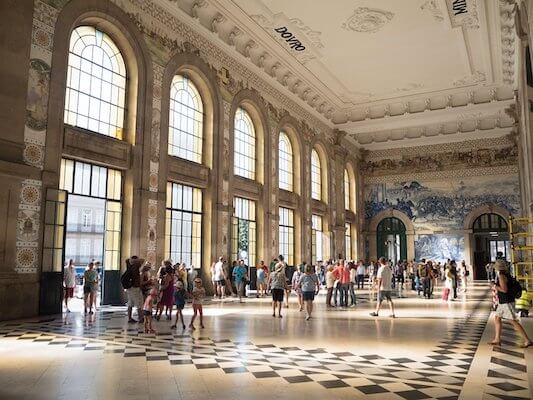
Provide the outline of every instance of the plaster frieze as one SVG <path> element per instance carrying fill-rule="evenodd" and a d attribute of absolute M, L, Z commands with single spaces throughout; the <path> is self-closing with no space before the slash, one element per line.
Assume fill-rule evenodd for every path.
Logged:
<path fill-rule="evenodd" d="M 423 180 L 427 181 L 450 180 L 450 170 L 443 170 L 441 171 L 413 172 L 406 174 L 394 174 L 379 176 L 371 176 L 365 177 L 365 184 L 374 184 L 406 181 L 406 182 Z M 518 174 L 518 165 L 504 165 L 506 166 L 484 167 L 458 169 L 453 171 L 453 179 L 459 179 L 468 177 L 483 176 L 508 175 L 513 174 Z"/>
<path fill-rule="evenodd" d="M 493 138 L 486 138 L 474 140 L 470 140 L 459 142 L 450 142 L 443 144 L 434 145 L 416 146 L 383 150 L 365 151 L 363 157 L 365 161 L 375 161 L 388 158 L 395 159 L 400 159 L 407 156 L 425 155 L 434 154 L 451 151 L 452 152 L 474 150 L 484 148 L 486 149 L 508 147 L 514 144 L 509 135 Z"/>
<path fill-rule="evenodd" d="M 438 153 L 423 155 L 414 155 L 410 156 L 404 155 L 399 159 L 385 158 L 375 161 L 366 161 L 361 164 L 361 171 L 367 176 L 375 176 L 412 173 L 430 171 L 451 171 L 459 169 L 494 166 L 515 165 L 518 163 L 518 148 L 514 145 L 501 148 L 482 148 L 463 151 L 459 150 L 455 150 L 445 151 Z"/>
<path fill-rule="evenodd" d="M 359 32 L 368 33 L 375 33 L 384 27 L 387 23 L 393 19 L 394 13 L 380 9 L 364 7 L 359 7 L 354 10 L 352 15 L 341 25 L 343 29 Z"/>

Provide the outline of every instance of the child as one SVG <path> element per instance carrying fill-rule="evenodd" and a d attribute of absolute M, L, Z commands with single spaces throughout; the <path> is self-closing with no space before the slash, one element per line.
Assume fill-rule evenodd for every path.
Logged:
<path fill-rule="evenodd" d="M 180 279 L 178 279 L 175 289 L 174 296 L 174 300 L 177 310 L 175 323 L 171 327 L 172 329 L 176 328 L 178 321 L 181 316 L 182 328 L 185 329 L 186 327 L 183 316 L 182 311 L 184 309 L 187 293 L 184 287 L 183 281 Z"/>
<path fill-rule="evenodd" d="M 157 302 L 158 298 L 158 292 L 154 287 L 149 293 L 145 301 L 143 306 L 144 324 L 144 332 L 147 333 L 157 333 L 152 327 L 152 318 L 153 304 Z"/>
<path fill-rule="evenodd" d="M 200 319 L 200 328 L 204 329 L 203 320 L 203 310 L 202 306 L 203 300 L 206 294 L 206 292 L 203 286 L 202 280 L 199 277 L 194 280 L 195 285 L 192 291 L 192 296 L 193 300 L 192 304 L 193 310 L 193 315 L 189 327 L 191 330 L 195 330 L 194 323 L 195 318 L 199 313 Z"/>

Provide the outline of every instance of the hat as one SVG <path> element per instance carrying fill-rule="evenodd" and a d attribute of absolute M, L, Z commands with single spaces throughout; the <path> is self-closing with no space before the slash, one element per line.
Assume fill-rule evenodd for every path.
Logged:
<path fill-rule="evenodd" d="M 499 259 L 495 261 L 494 265 L 494 269 L 497 271 L 507 271 L 508 268 L 507 265 L 506 261 Z"/>

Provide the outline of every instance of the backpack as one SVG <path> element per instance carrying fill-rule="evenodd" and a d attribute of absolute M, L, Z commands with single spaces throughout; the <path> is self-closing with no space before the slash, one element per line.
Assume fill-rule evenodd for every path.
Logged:
<path fill-rule="evenodd" d="M 419 268 L 419 274 L 421 278 L 424 278 L 428 276 L 428 270 L 427 266 L 422 266 L 424 267 Z"/>
<path fill-rule="evenodd" d="M 132 287 L 132 283 L 133 277 L 131 270 L 132 269 L 126 269 L 126 270 L 122 275 L 120 279 L 121 279 L 121 283 L 124 289 L 128 289 Z"/>
<path fill-rule="evenodd" d="M 510 276 L 508 276 L 508 295 L 514 299 L 518 299 L 521 297 L 522 293 L 522 289 L 521 285 L 514 277 Z"/>

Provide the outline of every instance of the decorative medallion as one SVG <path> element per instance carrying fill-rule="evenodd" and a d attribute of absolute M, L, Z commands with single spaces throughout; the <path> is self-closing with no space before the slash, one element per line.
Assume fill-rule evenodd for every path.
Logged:
<path fill-rule="evenodd" d="M 156 252 L 152 250 L 147 252 L 146 261 L 147 261 L 153 265 L 155 265 L 156 259 Z"/>
<path fill-rule="evenodd" d="M 374 33 L 378 31 L 394 17 L 394 13 L 378 9 L 363 7 L 358 7 L 346 22 L 341 25 L 343 29 L 359 32 Z"/>
<path fill-rule="evenodd" d="M 29 267 L 33 266 L 37 259 L 36 251 L 34 249 L 28 248 L 22 248 L 17 251 L 16 262 L 18 267 Z"/>
<path fill-rule="evenodd" d="M 31 128 L 38 131 L 46 129 L 49 87 L 50 67 L 43 61 L 39 59 L 31 59 L 30 62 L 26 112 L 26 125 Z"/>
<path fill-rule="evenodd" d="M 33 144 L 26 144 L 26 145 L 23 152 L 23 157 L 26 162 L 31 165 L 41 165 L 44 159 L 44 154 L 42 149 L 41 146 L 40 146 Z"/>
<path fill-rule="evenodd" d="M 40 199 L 40 192 L 38 188 L 34 186 L 29 186 L 27 185 L 22 187 L 21 192 L 21 203 L 23 204 L 27 204 L 34 205 L 38 203 Z"/>
<path fill-rule="evenodd" d="M 156 219 L 157 217 L 157 205 L 155 204 L 149 204 L 148 207 L 148 217 L 152 219 Z"/>

